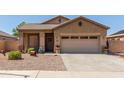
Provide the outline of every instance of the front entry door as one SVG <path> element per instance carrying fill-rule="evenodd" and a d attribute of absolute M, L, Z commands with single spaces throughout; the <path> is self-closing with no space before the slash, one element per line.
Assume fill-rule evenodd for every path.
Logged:
<path fill-rule="evenodd" d="M 46 33 L 45 36 L 45 51 L 48 52 L 53 52 L 54 42 L 54 34 L 52 33 Z"/>
<path fill-rule="evenodd" d="M 28 48 L 35 48 L 37 51 L 39 47 L 39 35 L 37 34 L 31 34 L 30 33 L 29 38 Z"/>

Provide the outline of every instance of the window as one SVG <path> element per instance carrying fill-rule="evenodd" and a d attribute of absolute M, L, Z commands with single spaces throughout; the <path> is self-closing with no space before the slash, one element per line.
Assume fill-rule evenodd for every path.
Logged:
<path fill-rule="evenodd" d="M 80 39 L 88 39 L 88 36 L 80 36 Z"/>
<path fill-rule="evenodd" d="M 80 26 L 82 26 L 82 22 L 81 21 L 77 24 Z"/>
<path fill-rule="evenodd" d="M 97 39 L 99 37 L 95 36 L 90 36 L 90 39 Z"/>
<path fill-rule="evenodd" d="M 80 37 L 76 36 L 71 36 L 71 39 L 78 39 Z"/>
<path fill-rule="evenodd" d="M 69 37 L 67 36 L 63 36 L 60 38 L 65 39 L 69 39 Z"/>

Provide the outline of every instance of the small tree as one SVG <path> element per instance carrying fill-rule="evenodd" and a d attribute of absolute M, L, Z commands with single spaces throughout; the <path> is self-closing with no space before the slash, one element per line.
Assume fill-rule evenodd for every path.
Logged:
<path fill-rule="evenodd" d="M 13 28 L 12 32 L 14 33 L 11 35 L 18 37 L 19 35 L 18 30 L 14 28 Z"/>
<path fill-rule="evenodd" d="M 27 23 L 25 22 L 20 23 L 16 28 L 13 28 L 12 32 L 13 34 L 12 35 L 16 37 L 19 37 L 19 30 L 18 32 L 17 28 L 22 26 Z"/>

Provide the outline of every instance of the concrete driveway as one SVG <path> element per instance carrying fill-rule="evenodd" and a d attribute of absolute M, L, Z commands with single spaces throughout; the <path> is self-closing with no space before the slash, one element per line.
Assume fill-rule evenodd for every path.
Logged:
<path fill-rule="evenodd" d="M 64 62 L 64 64 L 66 67 L 67 71 L 53 71 L 35 70 L 19 70 L 0 70 L 0 79 L 1 77 L 5 78 L 8 77 L 8 78 L 12 77 L 10 78 L 88 78 L 86 77 L 91 78 L 124 78 L 124 58 L 122 58 L 118 56 L 107 55 L 101 54 L 60 54 Z"/>
<path fill-rule="evenodd" d="M 124 72 L 124 58 L 122 58 L 118 56 L 111 55 L 99 54 L 62 54 L 61 56 L 68 71 L 77 71 L 92 72 Z"/>

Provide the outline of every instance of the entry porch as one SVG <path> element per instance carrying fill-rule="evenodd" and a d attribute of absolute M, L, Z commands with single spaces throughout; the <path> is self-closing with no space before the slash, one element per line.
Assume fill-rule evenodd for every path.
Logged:
<path fill-rule="evenodd" d="M 55 51 L 54 48 L 54 40 L 55 42 L 54 37 L 54 33 L 50 31 L 46 32 L 35 32 L 34 34 L 34 31 L 30 33 L 29 32 L 25 33 L 21 33 L 20 42 L 21 50 L 25 51 L 26 53 L 28 49 L 31 48 L 35 48 L 36 52 L 37 51 L 40 49 L 42 49 L 43 52 L 54 52 Z"/>

